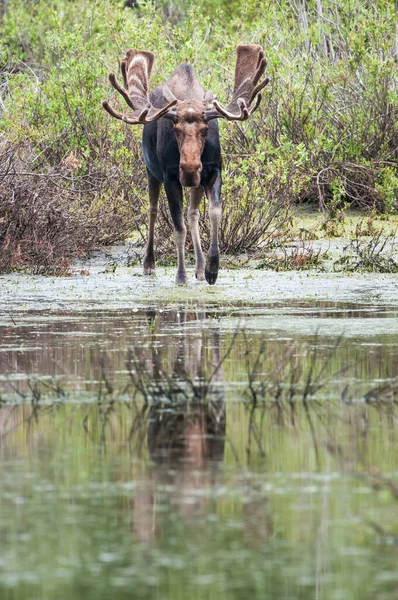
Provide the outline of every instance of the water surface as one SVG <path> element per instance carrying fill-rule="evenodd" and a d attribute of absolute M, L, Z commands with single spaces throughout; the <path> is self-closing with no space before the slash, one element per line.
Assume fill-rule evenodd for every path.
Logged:
<path fill-rule="evenodd" d="M 332 299 L 321 285 L 314 297 L 314 277 L 300 283 L 303 293 L 285 291 L 293 285 L 287 273 L 277 281 L 285 297 L 277 297 L 275 290 L 261 299 L 258 279 L 249 280 L 245 296 L 243 275 L 238 274 L 238 297 L 234 299 L 231 281 L 225 284 L 225 293 L 191 285 L 165 300 L 161 277 L 130 298 L 116 294 L 125 276 L 122 272 L 93 297 L 79 287 L 80 278 L 64 280 L 52 291 L 51 280 L 7 277 L 0 305 L 0 597 L 5 599 L 134 598 L 184 599 L 297 598 L 396 598 L 398 591 L 398 556 L 397 361 L 397 303 L 393 297 L 394 280 L 388 280 L 376 298 L 375 283 L 366 279 Z M 92 291 L 94 276 L 87 285 Z"/>

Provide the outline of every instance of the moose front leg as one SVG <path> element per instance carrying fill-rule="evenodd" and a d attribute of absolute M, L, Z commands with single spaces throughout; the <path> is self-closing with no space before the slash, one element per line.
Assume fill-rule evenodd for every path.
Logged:
<path fill-rule="evenodd" d="M 205 276 L 206 280 L 210 285 L 214 285 L 217 279 L 219 267 L 218 230 L 222 212 L 221 207 L 221 199 L 220 199 L 222 179 L 221 178 L 221 174 L 218 170 L 212 177 L 209 184 L 205 185 L 205 190 L 207 198 L 209 202 L 210 234 L 210 244 L 205 267 Z"/>
<path fill-rule="evenodd" d="M 175 239 L 177 248 L 177 262 L 178 262 L 176 278 L 175 280 L 176 284 L 187 284 L 187 279 L 185 261 L 185 252 L 186 230 L 183 213 L 183 194 L 181 184 L 177 181 L 166 181 L 164 185 L 174 226 Z"/>
<path fill-rule="evenodd" d="M 161 184 L 147 169 L 148 183 L 149 202 L 148 215 L 149 219 L 148 240 L 144 260 L 144 275 L 151 275 L 155 273 L 154 237 L 154 231 L 158 210 L 158 206 Z"/>
<path fill-rule="evenodd" d="M 202 250 L 199 232 L 199 215 L 200 217 L 199 208 L 204 191 L 202 186 L 190 189 L 190 196 L 188 212 L 188 222 L 193 242 L 195 257 L 195 275 L 198 280 L 204 280 L 204 268 L 205 264 L 203 251 Z"/>

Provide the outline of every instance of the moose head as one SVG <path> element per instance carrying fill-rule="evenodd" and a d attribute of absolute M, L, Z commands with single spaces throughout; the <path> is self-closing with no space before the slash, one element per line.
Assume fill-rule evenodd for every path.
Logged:
<path fill-rule="evenodd" d="M 126 90 L 118 82 L 113 73 L 108 76 L 112 85 L 122 96 L 134 113 L 130 116 L 120 113 L 110 106 L 106 100 L 102 106 L 114 117 L 132 125 L 149 123 L 163 117 L 172 121 L 180 154 L 179 175 L 181 185 L 185 187 L 197 187 L 200 183 L 200 174 L 202 170 L 201 157 L 208 131 L 208 122 L 214 119 L 224 118 L 231 121 L 236 120 L 243 121 L 249 118 L 258 107 L 261 101 L 260 91 L 268 84 L 269 77 L 259 82 L 267 66 L 267 60 L 260 45 L 239 45 L 236 50 L 236 61 L 233 97 L 229 105 L 225 108 L 215 100 L 213 94 L 209 91 L 204 94 L 202 100 L 184 98 L 185 90 L 178 80 L 174 84 L 173 91 L 164 83 L 162 92 L 167 104 L 161 108 L 155 108 L 148 97 L 149 82 L 155 57 L 152 53 L 147 51 L 129 50 L 121 64 L 121 68 Z M 197 81 L 197 87 L 201 87 Z M 193 95 L 196 90 L 192 90 Z"/>

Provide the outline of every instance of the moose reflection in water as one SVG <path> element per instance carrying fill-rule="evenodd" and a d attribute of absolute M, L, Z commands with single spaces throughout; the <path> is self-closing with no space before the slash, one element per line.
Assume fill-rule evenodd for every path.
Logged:
<path fill-rule="evenodd" d="M 202 333 L 187 341 L 186 326 L 186 312 L 180 315 L 180 334 L 177 344 L 177 353 L 171 376 L 162 370 L 160 356 L 152 346 L 152 379 L 147 389 L 151 396 L 147 425 L 147 444 L 152 466 L 141 478 L 134 500 L 134 531 L 140 541 L 148 541 L 157 536 L 159 529 L 157 510 L 157 498 L 166 485 L 170 490 L 170 502 L 178 508 L 179 513 L 187 517 L 204 511 L 207 502 L 206 491 L 218 483 L 218 466 L 223 462 L 226 430 L 226 411 L 224 395 L 224 377 L 220 347 L 220 333 L 218 329 L 211 330 L 211 344 L 204 344 Z M 211 349 L 211 375 L 206 379 L 203 373 L 204 353 Z M 148 314 L 152 326 L 155 316 Z M 200 319 L 205 320 L 205 314 L 199 314 Z"/>
<path fill-rule="evenodd" d="M 194 522 L 197 515 L 203 517 L 210 511 L 215 491 L 225 484 L 222 467 L 225 461 L 226 431 L 226 411 L 223 364 L 234 344 L 234 337 L 223 355 L 220 348 L 220 331 L 218 327 L 211 326 L 209 339 L 204 328 L 196 329 L 196 335 L 192 335 L 189 318 L 195 317 L 204 324 L 207 317 L 205 313 L 188 314 L 183 312 L 179 314 L 179 336 L 176 342 L 177 350 L 174 362 L 166 373 L 162 368 L 161 354 L 151 344 L 151 355 L 144 361 L 135 360 L 136 377 L 135 384 L 140 388 L 149 405 L 147 416 L 147 444 L 151 465 L 138 479 L 133 502 L 133 530 L 139 541 L 148 542 L 162 536 L 164 499 L 184 521 Z M 245 492 L 242 501 L 243 535 L 242 541 L 245 546 L 257 547 L 269 540 L 273 534 L 273 521 L 270 515 L 267 498 L 259 488 L 257 481 L 247 475 L 238 483 Z M 156 332 L 156 313 L 148 313 L 150 328 Z M 210 362 L 210 374 L 205 375 L 206 359 Z"/>

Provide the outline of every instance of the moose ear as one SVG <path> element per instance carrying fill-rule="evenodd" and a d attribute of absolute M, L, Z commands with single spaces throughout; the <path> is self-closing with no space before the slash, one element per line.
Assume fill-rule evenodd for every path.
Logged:
<path fill-rule="evenodd" d="M 164 84 L 162 92 L 164 98 L 169 104 L 169 102 L 176 101 L 177 99 L 173 93 L 166 84 L 165 86 Z"/>
<path fill-rule="evenodd" d="M 213 94 L 209 89 L 205 94 L 203 100 L 205 106 L 205 110 L 210 110 L 214 108 L 213 101 L 214 103 L 215 98 Z"/>

